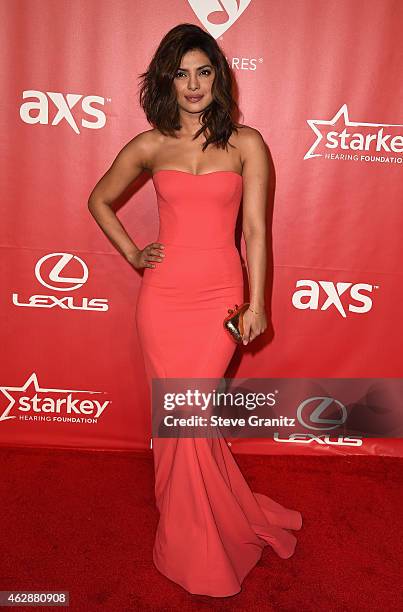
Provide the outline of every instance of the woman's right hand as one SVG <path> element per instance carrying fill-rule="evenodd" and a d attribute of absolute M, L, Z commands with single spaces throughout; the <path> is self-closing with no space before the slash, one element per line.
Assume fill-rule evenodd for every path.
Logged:
<path fill-rule="evenodd" d="M 163 260 L 164 256 L 164 251 L 163 253 L 164 246 L 162 243 L 152 242 L 144 247 L 144 249 L 136 251 L 127 255 L 126 258 L 135 268 L 139 269 L 148 267 L 151 268 L 155 268 L 155 264 L 151 262 L 157 261 L 159 262 Z"/>

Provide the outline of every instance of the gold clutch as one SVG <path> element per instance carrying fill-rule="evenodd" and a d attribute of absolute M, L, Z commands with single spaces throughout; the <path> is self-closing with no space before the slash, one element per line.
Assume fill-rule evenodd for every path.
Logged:
<path fill-rule="evenodd" d="M 250 303 L 244 303 L 239 306 L 235 303 L 234 310 L 228 309 L 228 314 L 225 318 L 223 322 L 224 327 L 230 334 L 233 339 L 238 343 L 242 343 L 242 337 L 244 332 L 243 321 L 243 317 L 244 313 L 250 305 Z"/>

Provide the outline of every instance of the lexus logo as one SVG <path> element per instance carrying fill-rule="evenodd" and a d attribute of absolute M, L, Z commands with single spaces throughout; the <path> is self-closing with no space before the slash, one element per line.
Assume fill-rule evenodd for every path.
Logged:
<path fill-rule="evenodd" d="M 72 291 L 80 288 L 85 284 L 88 279 L 88 268 L 84 261 L 79 257 L 69 253 L 51 253 L 41 258 L 37 263 L 35 267 L 35 276 L 40 283 L 46 287 L 58 291 Z M 78 277 L 74 277 L 67 275 L 63 275 L 64 270 L 73 259 L 78 264 L 82 274 Z M 43 274 L 44 263 L 53 258 L 52 267 Z M 46 280 L 42 277 L 46 276 Z"/>
<path fill-rule="evenodd" d="M 48 254 L 39 259 L 35 266 L 35 276 L 40 284 L 54 292 L 63 292 L 65 295 L 37 294 L 22 297 L 16 292 L 12 294 L 12 302 L 17 307 L 40 308 L 58 308 L 77 312 L 88 311 L 107 312 L 109 307 L 107 298 L 68 295 L 68 293 L 83 287 L 87 281 L 89 276 L 88 268 L 85 262 L 79 257 L 70 253 L 57 252 Z"/>
<path fill-rule="evenodd" d="M 335 429 L 347 421 L 347 411 L 345 406 L 340 401 L 330 397 L 325 397 L 317 396 L 308 398 L 299 405 L 297 409 L 297 416 L 298 420 L 305 428 L 320 431 L 327 431 L 331 429 Z M 327 418 L 322 415 L 328 410 L 329 406 L 335 406 L 339 416 L 335 418 Z M 318 404 L 314 402 L 321 400 Z"/>

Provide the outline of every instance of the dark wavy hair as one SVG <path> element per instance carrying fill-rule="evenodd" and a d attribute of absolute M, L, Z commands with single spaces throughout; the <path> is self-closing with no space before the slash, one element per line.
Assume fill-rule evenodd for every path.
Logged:
<path fill-rule="evenodd" d="M 173 83 L 183 55 L 190 50 L 199 49 L 207 55 L 216 72 L 212 87 L 212 102 L 201 112 L 201 120 L 202 126 L 192 138 L 196 140 L 202 132 L 206 137 L 206 141 L 203 145 L 203 152 L 209 144 L 215 143 L 217 147 L 227 148 L 228 141 L 233 131 L 237 131 L 240 124 L 233 121 L 232 117 L 239 112 L 238 106 L 232 95 L 232 91 L 234 83 L 231 70 L 225 56 L 214 38 L 207 32 L 195 24 L 183 23 L 172 28 L 162 39 L 148 67 L 147 71 L 139 75 L 140 83 L 139 99 L 148 121 L 151 125 L 165 135 L 176 137 L 174 130 L 180 130 L 179 110 Z M 207 138 L 207 129 L 209 134 Z"/>

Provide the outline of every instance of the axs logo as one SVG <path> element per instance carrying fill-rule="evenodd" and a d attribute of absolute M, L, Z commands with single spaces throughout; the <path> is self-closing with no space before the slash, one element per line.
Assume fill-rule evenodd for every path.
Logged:
<path fill-rule="evenodd" d="M 292 303 L 294 307 L 300 310 L 306 309 L 317 310 L 326 310 L 333 306 L 340 313 L 342 317 L 346 318 L 346 313 L 340 297 L 349 290 L 349 297 L 356 302 L 358 302 L 358 305 L 353 303 L 348 304 L 348 311 L 358 313 L 365 313 L 371 310 L 372 306 L 372 300 L 370 296 L 363 292 L 370 292 L 379 286 L 365 283 L 338 282 L 334 283 L 329 281 L 298 280 L 296 286 L 302 288 L 294 292 L 292 299 Z"/>
<path fill-rule="evenodd" d="M 89 120 L 84 117 L 81 118 L 81 126 L 90 129 L 101 129 L 106 123 L 106 114 L 100 109 L 92 106 L 93 103 L 104 105 L 106 100 L 102 97 L 94 95 L 84 96 L 80 94 L 65 94 L 54 92 L 44 92 L 33 90 L 23 91 L 23 99 L 30 99 L 22 104 L 20 108 L 20 116 L 23 121 L 28 124 L 35 124 L 39 123 L 49 125 L 57 125 L 63 120 L 67 121 L 71 128 L 79 135 L 80 131 L 72 112 L 80 102 L 81 110 L 96 120 Z"/>

